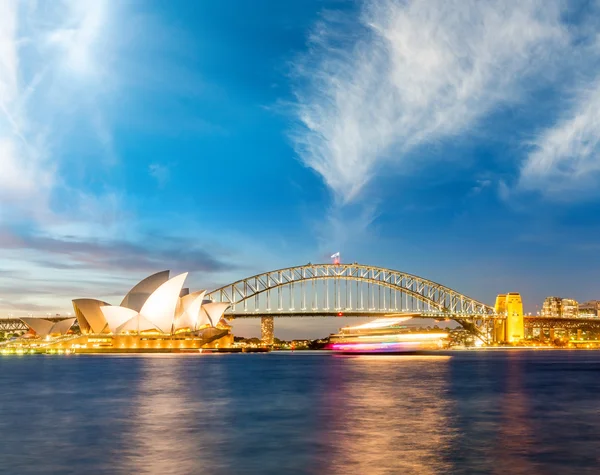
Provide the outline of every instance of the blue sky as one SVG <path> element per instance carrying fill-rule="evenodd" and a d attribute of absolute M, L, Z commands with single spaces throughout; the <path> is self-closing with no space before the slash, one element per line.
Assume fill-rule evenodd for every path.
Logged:
<path fill-rule="evenodd" d="M 534 311 L 547 294 L 586 300 L 600 297 L 600 35 L 600 1 L 451 1 L 233 0 L 220 2 L 156 1 L 4 1 L 0 10 L 0 313 L 17 315 L 68 312 L 71 298 L 89 296 L 117 302 L 130 286 L 147 274 L 167 268 L 190 272 L 190 286 L 210 289 L 254 273 L 301 263 L 324 261 L 338 249 L 345 260 L 394 268 L 427 277 L 491 304 L 500 292 L 521 291 L 527 310 Z M 281 337 L 322 336 L 340 323 L 285 321 L 279 325 Z M 257 325 L 239 327 L 242 333 L 257 333 Z"/>

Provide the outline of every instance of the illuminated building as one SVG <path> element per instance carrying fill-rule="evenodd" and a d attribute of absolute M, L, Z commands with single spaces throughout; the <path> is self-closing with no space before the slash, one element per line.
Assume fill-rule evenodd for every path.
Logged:
<path fill-rule="evenodd" d="M 437 330 L 433 332 L 424 332 L 416 328 L 403 324 L 413 317 L 392 317 L 378 319 L 356 326 L 342 328 L 338 334 L 331 335 L 328 349 L 341 352 L 364 353 L 407 353 L 425 350 L 433 350 L 442 348 L 442 341 L 449 336 L 447 332 Z"/>
<path fill-rule="evenodd" d="M 541 316 L 551 318 L 559 318 L 562 313 L 562 298 L 558 297 L 550 296 L 545 299 L 542 307 Z"/>
<path fill-rule="evenodd" d="M 190 293 L 182 290 L 187 272 L 169 279 L 169 271 L 163 271 L 148 277 L 133 287 L 117 307 L 102 301 L 93 299 L 74 299 L 73 306 L 76 317 L 56 323 L 36 318 L 21 319 L 43 341 L 28 338 L 28 347 L 50 350 L 73 350 L 77 352 L 144 351 L 166 351 L 197 350 L 201 348 L 230 347 L 233 340 L 229 324 L 222 318 L 229 304 L 204 300 L 205 290 Z M 81 334 L 66 334 L 76 319 L 78 323 Z"/>
<path fill-rule="evenodd" d="M 498 294 L 496 301 L 495 310 L 497 314 L 506 316 L 504 322 L 496 322 L 494 328 L 494 340 L 497 342 L 503 342 L 514 343 L 524 339 L 524 325 L 522 300 L 519 293 Z"/>
<path fill-rule="evenodd" d="M 545 299 L 542 307 L 541 316 L 549 318 L 577 318 L 580 312 L 578 302 L 575 300 L 552 296 Z"/>
<path fill-rule="evenodd" d="M 591 318 L 595 318 L 600 317 L 600 301 L 596 300 L 585 302 L 578 306 L 578 312 L 580 317 Z"/>
<path fill-rule="evenodd" d="M 73 325 L 76 319 L 75 318 L 71 318 L 56 322 L 44 319 L 30 317 L 32 318 L 20 318 L 34 333 L 42 338 L 62 336 L 66 335 Z"/>
<path fill-rule="evenodd" d="M 261 342 L 266 345 L 273 345 L 274 341 L 274 317 L 261 317 Z"/>
<path fill-rule="evenodd" d="M 579 313 L 579 306 L 577 301 L 573 299 L 562 299 L 562 318 L 577 318 Z"/>

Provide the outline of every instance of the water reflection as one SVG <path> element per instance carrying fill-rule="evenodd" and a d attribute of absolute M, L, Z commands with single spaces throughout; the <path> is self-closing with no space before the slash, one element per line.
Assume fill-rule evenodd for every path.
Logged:
<path fill-rule="evenodd" d="M 509 472 L 516 475 L 544 473 L 535 462 L 532 456 L 535 455 L 537 438 L 536 431 L 531 413 L 532 409 L 525 387 L 526 374 L 523 360 L 515 357 L 508 357 L 505 374 L 502 379 L 506 385 L 500 402 L 497 439 L 492 455 L 494 463 L 490 464 L 493 473 L 503 474 Z"/>
<path fill-rule="evenodd" d="M 142 366 L 138 381 L 132 382 L 136 387 L 132 413 L 124 439 L 125 443 L 116 454 L 118 458 L 118 465 L 114 468 L 124 474 L 141 474 L 156 475 L 173 474 L 214 473 L 223 465 L 218 453 L 226 447 L 224 439 L 228 433 L 218 426 L 218 418 L 223 417 L 228 404 L 218 397 L 220 376 L 214 365 L 204 364 L 202 368 L 203 378 L 198 378 L 197 366 L 208 361 L 200 361 L 198 356 L 183 357 L 179 355 L 141 358 Z"/>
<path fill-rule="evenodd" d="M 376 474 L 565 473 L 598 474 L 600 439 L 600 413 L 597 400 L 600 389 L 600 353 L 463 352 L 448 358 L 426 357 L 334 357 L 330 355 L 290 354 L 186 356 L 90 357 L 0 359 L 0 472 L 19 475 L 80 473 L 105 474 Z"/>
<path fill-rule="evenodd" d="M 325 394 L 323 426 L 320 431 L 321 454 L 319 461 L 325 473 L 341 474 L 360 473 L 378 474 L 382 473 L 423 474 L 447 473 L 450 466 L 440 455 L 452 442 L 454 434 L 448 420 L 449 401 L 447 397 L 448 357 L 415 357 L 409 356 L 393 357 L 376 356 L 344 358 L 338 365 L 332 366 L 329 376 L 331 387 Z"/>

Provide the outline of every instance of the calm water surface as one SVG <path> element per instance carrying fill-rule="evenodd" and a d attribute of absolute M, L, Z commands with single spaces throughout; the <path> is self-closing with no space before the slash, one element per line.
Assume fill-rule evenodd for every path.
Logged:
<path fill-rule="evenodd" d="M 600 474 L 600 352 L 569 351 L 509 352 L 458 352 L 444 356 L 345 357 L 302 353 L 286 354 L 166 356 L 40 356 L 0 358 L 0 473 L 24 475 L 41 473 L 54 474 L 444 474 L 490 473 L 505 474 Z"/>

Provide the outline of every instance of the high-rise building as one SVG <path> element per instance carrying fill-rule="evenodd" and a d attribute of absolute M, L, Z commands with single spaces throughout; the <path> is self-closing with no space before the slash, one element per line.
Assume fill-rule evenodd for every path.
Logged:
<path fill-rule="evenodd" d="M 558 297 L 550 296 L 545 299 L 542 307 L 541 316 L 551 318 L 560 318 L 562 313 L 562 298 Z"/>
<path fill-rule="evenodd" d="M 274 317 L 261 317 L 261 342 L 265 345 L 273 345 L 274 341 Z"/>
<path fill-rule="evenodd" d="M 566 318 L 577 318 L 579 313 L 578 304 L 577 300 L 571 299 L 562 299 L 562 310 L 561 317 Z"/>
<path fill-rule="evenodd" d="M 543 304 L 542 309 L 541 316 L 549 318 L 577 318 L 579 313 L 579 306 L 577 300 L 552 296 L 546 298 Z"/>
<path fill-rule="evenodd" d="M 589 301 L 579 304 L 578 309 L 579 315 L 580 317 L 595 318 L 600 317 L 600 301 L 596 300 Z"/>

